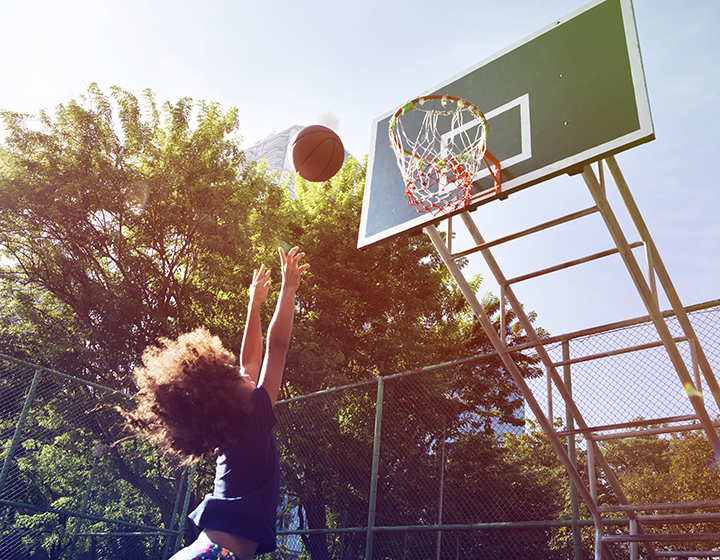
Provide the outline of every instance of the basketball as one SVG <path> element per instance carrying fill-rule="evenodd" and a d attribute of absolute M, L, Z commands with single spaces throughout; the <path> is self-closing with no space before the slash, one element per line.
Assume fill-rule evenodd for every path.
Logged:
<path fill-rule="evenodd" d="M 307 181 L 318 182 L 326 181 L 333 177 L 340 169 L 344 161 L 345 152 L 341 139 L 333 130 L 321 125 L 311 125 L 300 130 L 292 142 L 291 147 L 291 154 L 292 164 L 296 172 Z"/>

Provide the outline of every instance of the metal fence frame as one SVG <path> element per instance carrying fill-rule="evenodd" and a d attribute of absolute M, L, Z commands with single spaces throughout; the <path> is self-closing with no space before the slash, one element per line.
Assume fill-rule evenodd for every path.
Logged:
<path fill-rule="evenodd" d="M 166 528 L 124 521 L 116 518 L 89 514 L 87 511 L 92 502 L 93 485 L 106 444 L 97 442 L 91 454 L 92 464 L 87 482 L 83 489 L 78 488 L 78 495 L 83 494 L 82 504 L 79 510 L 42 507 L 29 503 L 5 498 L 3 491 L 7 494 L 10 470 L 24 436 L 27 436 L 26 424 L 31 415 L 39 384 L 43 378 L 63 379 L 76 386 L 84 386 L 96 391 L 98 395 L 115 395 L 124 400 L 129 400 L 128 395 L 93 382 L 86 381 L 49 369 L 4 355 L 0 355 L 1 376 L 10 366 L 26 371 L 32 377 L 24 397 L 23 407 L 18 416 L 7 450 L 4 454 L 0 479 L 0 508 L 7 511 L 45 513 L 76 520 L 71 543 L 63 557 L 74 558 L 76 546 L 83 539 L 90 539 L 94 542 L 104 538 L 127 539 L 141 539 L 151 537 L 163 537 L 165 541 L 162 557 L 167 558 L 180 548 L 189 501 L 194 482 L 195 468 L 183 469 L 182 476 L 177 488 L 172 516 L 172 527 Z M 93 533 L 81 531 L 82 521 L 97 522 L 104 522 L 116 527 L 116 532 Z M 5 554 L 14 554 L 3 551 L 0 539 L 0 560 L 5 560 Z M 0 440 L 0 444 L 8 444 L 7 440 Z M 5 530 L 9 527 L 0 527 Z"/>
<path fill-rule="evenodd" d="M 543 521 L 526 521 L 493 523 L 433 524 L 418 526 L 393 526 L 377 523 L 376 501 L 378 478 L 378 465 L 382 455 L 383 410 L 387 405 L 385 394 L 386 384 L 396 379 L 404 379 L 425 375 L 434 375 L 439 371 L 495 357 L 496 353 L 492 352 L 487 354 L 380 377 L 360 383 L 331 389 L 278 402 L 279 416 L 279 431 L 284 429 L 282 407 L 306 401 L 325 398 L 344 391 L 355 390 L 361 387 L 376 387 L 374 438 L 373 444 L 371 477 L 369 481 L 367 522 L 365 526 L 308 529 L 280 530 L 279 534 L 285 538 L 312 535 L 335 535 L 364 533 L 366 537 L 365 560 L 373 559 L 374 540 L 380 535 L 397 533 L 410 534 L 447 534 L 456 535 L 460 533 L 507 532 L 533 530 L 539 531 L 569 528 L 573 535 L 573 557 L 577 559 L 585 558 L 581 542 L 581 529 L 586 528 L 590 534 L 595 522 L 592 518 L 583 516 L 576 488 L 571 484 L 570 506 L 572 513 L 569 519 L 550 519 Z M 612 337 L 612 333 L 626 329 L 641 328 L 651 322 L 649 316 L 548 338 L 543 341 L 549 352 L 556 352 L 558 361 L 564 359 L 570 361 L 570 344 L 594 337 Z M 589 449 L 582 438 L 582 430 L 574 430 L 572 415 L 561 405 L 566 429 L 557 431 L 558 437 L 567 438 L 568 452 L 572 461 L 577 462 L 576 445 L 588 454 L 588 460 L 592 461 L 592 445 Z M 602 523 L 607 527 L 616 527 L 625 535 L 632 530 L 633 519 L 612 514 L 611 508 L 607 508 Z M 686 308 L 686 312 L 690 315 L 709 312 L 720 315 L 720 299 Z M 702 333 L 714 340 L 713 360 L 720 361 L 720 338 L 716 332 Z M 565 383 L 568 391 L 572 391 L 572 367 L 579 367 L 566 363 L 564 367 Z M 549 417 L 553 417 L 553 390 L 550 389 L 543 406 Z M 642 424 L 629 422 L 627 426 L 615 421 L 612 427 L 617 437 L 618 432 L 632 425 Z M 541 389 L 548 382 L 543 379 L 535 379 L 533 390 Z M 674 321 L 674 313 L 669 311 L 664 313 L 665 321 Z M 646 430 L 641 435 L 651 435 L 657 431 Z M 615 351 L 608 351 L 608 356 L 615 355 Z M 620 512 L 623 508 L 615 508 L 613 512 Z M 720 533 L 717 540 L 720 546 Z"/>
<path fill-rule="evenodd" d="M 363 473 L 370 475 L 358 483 L 364 488 L 360 502 L 366 505 L 362 522 L 349 524 L 337 519 L 323 528 L 299 527 L 281 523 L 278 533 L 280 549 L 266 558 L 312 558 L 302 540 L 315 536 L 338 540 L 332 558 L 347 560 L 346 541 L 354 536 L 364 541 L 351 558 L 363 557 L 367 560 L 379 557 L 408 558 L 414 542 L 420 542 L 427 558 L 460 558 L 462 543 L 479 536 L 492 534 L 508 536 L 541 532 L 571 534 L 573 545 L 572 557 L 578 560 L 588 557 L 588 546 L 583 547 L 583 538 L 592 540 L 594 522 L 581 507 L 576 492 L 568 496 L 571 514 L 566 518 L 532 520 L 454 523 L 433 522 L 411 525 L 387 523 L 388 517 L 378 504 L 378 483 L 388 449 L 386 439 L 392 426 L 384 428 L 383 420 L 392 413 L 393 397 L 388 397 L 387 389 L 398 383 L 411 383 L 424 378 L 434 378 L 447 370 L 496 357 L 495 352 L 381 377 L 355 384 L 331 389 L 278 402 L 276 408 L 279 421 L 275 433 L 281 447 L 294 430 L 290 408 L 305 405 L 322 407 L 341 399 L 350 392 L 365 392 L 368 404 L 366 433 L 368 441 Z M 195 476 L 195 469 L 185 472 L 175 498 L 174 523 L 170 529 L 136 524 L 88 514 L 84 505 L 77 511 L 37 507 L 27 503 L 0 498 L 0 508 L 43 511 L 89 521 L 107 521 L 126 531 L 108 532 L 102 535 L 81 530 L 78 522 L 75 539 L 132 538 L 167 537 L 163 558 L 168 558 L 181 544 L 185 516 L 190 506 L 190 498 Z M 11 464 L 24 435 L 24 429 L 40 380 L 44 376 L 59 376 L 73 383 L 85 384 L 99 391 L 112 391 L 104 387 L 1 355 L 0 363 L 11 363 L 32 372 L 12 438 L 2 441 L 7 447 L 0 476 L 0 494 L 7 480 Z M 604 344 L 615 344 L 615 334 L 625 329 L 642 329 L 649 319 L 645 317 L 545 339 L 542 344 L 567 362 L 571 344 L 580 345 L 599 339 Z M 585 379 L 596 374 L 582 373 L 579 362 L 565 365 L 565 382 L 580 407 L 593 396 L 583 385 Z M 568 416 L 558 435 L 566 438 L 572 462 L 576 438 L 578 450 L 591 455 L 592 446 L 586 446 L 579 431 L 575 429 Z M 608 509 L 602 522 L 626 537 L 631 530 L 632 518 L 622 516 L 622 508 Z M 696 328 L 701 336 L 709 339 L 706 350 L 712 361 L 720 361 L 720 335 L 713 327 Z M 712 315 L 714 321 L 720 321 L 720 300 L 685 308 L 691 319 Z M 548 416 L 553 417 L 553 389 L 545 396 Z M 91 499 L 93 468 L 87 482 L 83 504 Z M 541 393 L 545 380 L 537 379 L 533 390 Z M 634 410 L 617 410 L 619 417 L 635 414 Z M 290 518 L 298 513 L 293 507 L 288 508 Z M 669 312 L 664 315 L 668 322 L 673 321 L 673 314 Z M 619 424 L 614 423 L 615 432 L 625 429 Z M 570 375 L 577 369 L 577 380 Z M 323 429 L 319 422 L 315 428 Z"/>

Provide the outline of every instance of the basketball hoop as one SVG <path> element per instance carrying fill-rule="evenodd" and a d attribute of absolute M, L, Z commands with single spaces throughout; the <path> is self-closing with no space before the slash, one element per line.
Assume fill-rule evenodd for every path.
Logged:
<path fill-rule="evenodd" d="M 493 178 L 494 186 L 478 194 L 500 193 L 501 183 L 501 170 L 499 162 L 486 148 L 488 125 L 486 118 L 476 106 L 461 98 L 445 95 L 429 95 L 409 101 L 391 117 L 388 131 L 391 145 L 406 186 L 405 196 L 408 204 L 415 207 L 418 212 L 429 212 L 434 215 L 451 213 L 468 205 L 472 198 L 473 181 L 481 170 L 483 162 Z M 418 119 L 404 125 L 402 117 L 413 111 L 420 111 L 423 116 L 414 140 L 410 140 L 411 131 L 418 129 Z"/>

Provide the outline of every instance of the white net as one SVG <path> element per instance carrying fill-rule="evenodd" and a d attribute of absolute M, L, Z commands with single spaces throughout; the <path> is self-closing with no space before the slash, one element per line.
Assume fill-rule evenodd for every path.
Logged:
<path fill-rule="evenodd" d="M 448 214 L 469 204 L 472 197 L 473 182 L 485 163 L 491 171 L 497 188 L 499 188 L 500 171 L 498 162 L 486 150 L 488 122 L 476 106 L 462 99 L 450 96 L 432 95 L 411 101 L 398 110 L 390 120 L 389 129 L 390 142 L 405 183 L 407 202 L 421 212 L 429 212 L 433 214 Z"/>

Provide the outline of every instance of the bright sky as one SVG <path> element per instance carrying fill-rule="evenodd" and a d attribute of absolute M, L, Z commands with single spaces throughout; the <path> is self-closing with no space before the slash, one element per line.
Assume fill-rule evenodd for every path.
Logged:
<path fill-rule="evenodd" d="M 139 1 L 135 0 L 29 0 L 22 2 L 3 2 L 0 8 L 0 108 L 32 113 L 82 95 L 93 80 L 106 92 L 115 84 L 139 96 L 145 88 L 153 89 L 159 102 L 187 97 L 219 102 L 223 108 L 238 106 L 245 146 L 294 124 L 310 125 L 329 110 L 340 119 L 340 134 L 348 150 L 360 157 L 368 153 L 372 120 L 585 4 L 584 0 L 456 0 L 443 9 L 436 0 L 366 0 L 361 2 L 276 0 Z M 635 12 L 657 140 L 618 155 L 618 160 L 685 306 L 720 298 L 720 185 L 711 164 L 720 154 L 717 127 L 720 85 L 720 2 L 716 0 L 634 0 Z M 587 265 L 515 288 L 526 309 L 539 312 L 538 323 L 555 334 L 646 314 L 623 268 L 613 267 L 607 263 Z M 587 190 L 581 178 L 564 177 L 516 194 L 498 208 L 489 205 L 480 213 L 491 231 L 484 235 L 488 240 L 589 205 L 579 201 Z M 611 247 L 605 243 L 584 245 L 575 233 L 540 239 L 540 248 L 519 245 L 497 255 L 508 277 L 564 261 L 566 249 L 574 258 Z M 482 273 L 482 265 L 473 259 L 471 270 Z M 488 279 L 487 288 L 497 291 Z"/>

